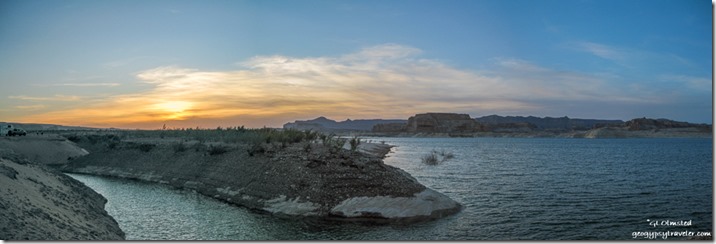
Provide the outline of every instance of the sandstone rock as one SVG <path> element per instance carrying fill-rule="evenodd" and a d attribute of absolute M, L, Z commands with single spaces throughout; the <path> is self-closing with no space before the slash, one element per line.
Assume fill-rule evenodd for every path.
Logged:
<path fill-rule="evenodd" d="M 448 197 L 431 189 L 425 189 L 425 190 L 410 197 L 391 197 L 387 196 L 365 197 L 356 197 L 345 200 L 330 210 L 330 214 L 335 216 L 349 218 L 362 218 L 409 219 L 426 219 L 439 218 L 449 214 L 457 212 L 461 209 L 461 205 L 457 203 Z"/>

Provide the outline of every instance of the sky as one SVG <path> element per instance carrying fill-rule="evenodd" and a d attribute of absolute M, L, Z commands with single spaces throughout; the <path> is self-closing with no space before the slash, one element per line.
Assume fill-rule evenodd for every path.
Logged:
<path fill-rule="evenodd" d="M 324 116 L 334 120 L 357 119 L 405 119 L 417 113 L 436 112 L 466 113 L 473 117 L 497 115 L 607 119 L 662 118 L 699 123 L 712 123 L 712 49 L 712 3 L 704 0 L 438 0 L 359 0 L 168 1 L 160 0 L 76 1 L 0 0 L 0 121 L 140 129 L 192 127 L 213 128 L 217 126 L 280 127 L 285 123 Z"/>

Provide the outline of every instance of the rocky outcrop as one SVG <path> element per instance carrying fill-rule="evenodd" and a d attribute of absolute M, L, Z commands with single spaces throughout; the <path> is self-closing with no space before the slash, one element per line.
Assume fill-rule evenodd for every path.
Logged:
<path fill-rule="evenodd" d="M 225 153 L 211 154 L 206 152 L 207 145 L 197 142 L 186 142 L 184 150 L 178 151 L 169 143 L 158 143 L 148 151 L 139 149 L 124 141 L 110 148 L 102 144 L 79 143 L 89 150 L 90 154 L 73 160 L 61 169 L 68 172 L 120 177 L 161 183 L 180 188 L 195 190 L 202 194 L 234 204 L 285 216 L 308 216 L 327 217 L 350 220 L 405 219 L 413 220 L 434 218 L 459 211 L 462 205 L 439 193 L 420 194 L 428 189 L 419 183 L 407 173 L 397 168 L 384 164 L 381 157 L 390 150 L 390 146 L 381 144 L 362 144 L 362 148 L 355 152 L 343 149 L 335 151 L 319 143 L 302 142 L 268 150 L 264 153 L 252 155 L 247 152 L 249 145 L 237 144 L 222 145 L 228 149 Z M 421 210 L 404 215 L 393 215 L 397 208 L 407 211 L 419 205 Z M 409 205 L 388 207 L 395 199 L 411 199 Z M 357 209 L 349 214 L 345 211 L 337 211 L 337 205 L 342 209 Z M 368 202 L 349 200 L 356 198 L 374 199 Z M 372 208 L 376 211 L 358 211 L 365 208 Z"/>
<path fill-rule="evenodd" d="M 403 123 L 392 123 L 378 124 L 373 127 L 372 132 L 381 133 L 401 133 L 416 134 L 418 133 L 434 135 L 439 134 L 444 134 L 452 136 L 462 133 L 471 133 L 485 131 L 485 127 L 471 118 L 470 115 L 465 114 L 445 113 L 426 113 L 424 114 L 417 114 L 409 118 L 407 122 Z"/>
<path fill-rule="evenodd" d="M 430 189 L 426 189 L 410 197 L 390 197 L 386 196 L 368 197 L 356 197 L 345 200 L 331 209 L 330 215 L 350 218 L 356 218 L 377 216 L 388 219 L 434 218 L 440 218 L 453 213 L 455 207 L 451 199 L 442 194 Z"/>
<path fill-rule="evenodd" d="M 5 240 L 123 240 L 125 235 L 120 229 L 117 223 L 104 209 L 106 199 L 83 184 L 65 175 L 41 165 L 35 164 L 9 150 L 0 150 L 0 205 L 0 239 Z"/>

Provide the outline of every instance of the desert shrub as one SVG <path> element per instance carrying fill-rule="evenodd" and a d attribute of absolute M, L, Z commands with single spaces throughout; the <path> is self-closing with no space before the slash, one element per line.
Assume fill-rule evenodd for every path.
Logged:
<path fill-rule="evenodd" d="M 343 147 L 346 141 L 346 139 L 340 138 L 334 138 L 329 141 L 328 142 L 329 153 L 335 154 L 339 152 Z"/>
<path fill-rule="evenodd" d="M 421 157 L 422 162 L 423 164 L 432 165 L 436 165 L 440 162 L 436 153 L 432 152 L 428 154 Z"/>
<path fill-rule="evenodd" d="M 260 139 L 262 143 L 270 144 L 277 143 L 282 147 L 286 147 L 291 144 L 305 142 L 312 142 L 318 139 L 322 134 L 315 131 L 304 131 L 293 129 L 282 129 L 266 128 L 248 129 L 243 126 L 235 127 L 219 127 L 211 129 L 193 128 L 178 128 L 171 129 L 167 128 L 155 130 L 127 130 L 97 131 L 90 134 L 84 135 L 85 131 L 73 131 L 63 132 L 64 136 L 69 140 L 75 142 L 88 142 L 93 144 L 104 143 L 111 141 L 121 141 L 126 138 L 132 139 L 137 138 L 180 138 L 186 140 L 195 140 L 203 143 L 212 142 L 235 143 L 251 145 L 255 140 Z"/>
<path fill-rule="evenodd" d="M 247 150 L 248 155 L 253 157 L 254 155 L 261 154 L 265 153 L 266 151 L 265 147 L 260 143 L 254 143 L 250 145 L 250 146 Z"/>
<path fill-rule="evenodd" d="M 173 149 L 175 153 L 182 152 L 186 151 L 188 149 L 186 145 L 182 142 L 177 142 L 179 143 L 172 144 L 172 149 Z"/>
<path fill-rule="evenodd" d="M 65 136 L 68 140 L 73 142 L 78 143 L 81 139 L 81 137 L 75 134 L 71 135 Z"/>
<path fill-rule="evenodd" d="M 334 134 L 324 135 L 326 134 L 320 134 L 320 136 L 319 137 L 323 145 L 329 145 L 333 140 L 335 136 Z"/>
<path fill-rule="evenodd" d="M 443 149 L 440 152 L 434 151 L 435 152 L 441 156 L 443 157 L 443 161 L 445 161 L 454 158 L 454 154 L 452 152 L 448 152 Z"/>
<path fill-rule="evenodd" d="M 319 134 L 320 133 L 310 130 L 309 130 L 305 132 L 306 134 L 305 139 L 307 140 L 305 141 L 311 142 L 315 141 L 318 138 Z"/>
<path fill-rule="evenodd" d="M 436 165 L 451 159 L 455 157 L 453 153 L 452 152 L 448 152 L 443 149 L 442 151 L 433 150 L 428 154 L 421 157 L 421 161 L 425 164 L 430 165 Z"/>
<path fill-rule="evenodd" d="M 115 141 L 110 141 L 107 145 L 107 146 L 109 149 L 113 149 L 117 147 L 119 144 L 119 142 Z"/>
<path fill-rule="evenodd" d="M 103 136 L 99 135 L 88 135 L 86 137 L 91 144 L 96 144 L 101 141 L 103 140 Z"/>
<path fill-rule="evenodd" d="M 229 151 L 229 149 L 227 146 L 219 145 L 213 145 L 209 147 L 208 151 L 209 155 L 218 155 L 223 154 Z"/>
<path fill-rule="evenodd" d="M 198 152 L 207 150 L 207 146 L 205 144 L 200 142 L 201 143 L 196 143 L 194 147 L 195 152 Z"/>
<path fill-rule="evenodd" d="M 355 152 L 360 144 L 361 143 L 360 139 L 356 136 L 355 136 L 349 141 L 350 147 L 351 152 Z"/>
<path fill-rule="evenodd" d="M 143 152 L 148 152 L 152 150 L 152 149 L 157 146 L 153 144 L 144 143 L 139 145 L 138 144 L 138 149 Z"/>

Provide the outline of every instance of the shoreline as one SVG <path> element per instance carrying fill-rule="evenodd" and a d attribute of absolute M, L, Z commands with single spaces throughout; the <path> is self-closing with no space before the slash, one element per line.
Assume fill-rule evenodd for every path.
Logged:
<path fill-rule="evenodd" d="M 203 195 L 236 205 L 279 215 L 294 217 L 316 217 L 350 221 L 387 222 L 410 222 L 435 219 L 459 212 L 463 206 L 444 195 L 425 187 L 407 173 L 398 168 L 384 164 L 382 158 L 390 151 L 391 145 L 361 143 L 355 151 L 347 149 L 347 142 L 341 150 L 335 150 L 314 142 L 304 142 L 269 148 L 265 154 L 247 154 L 251 149 L 249 145 L 212 142 L 182 142 L 185 148 L 181 151 L 175 151 L 176 140 L 170 138 L 136 139 L 121 140 L 112 146 L 103 142 L 91 143 L 82 139 L 76 144 L 88 150 L 90 154 L 70 160 L 68 164 L 58 167 L 62 172 L 118 177 L 158 183 L 181 189 L 193 190 Z M 225 153 L 213 154 L 207 148 L 226 147 Z M 153 142 L 144 152 L 136 141 Z M 408 204 L 396 205 L 396 201 Z"/>

